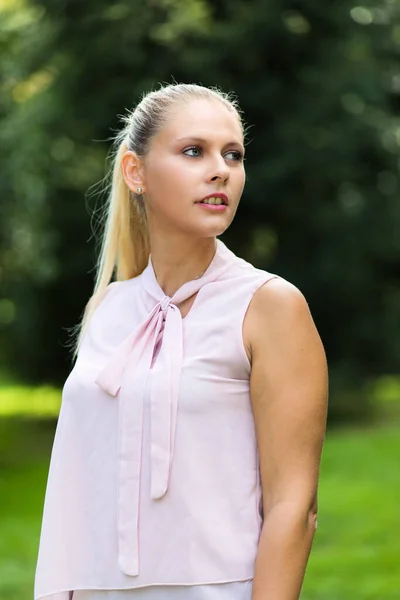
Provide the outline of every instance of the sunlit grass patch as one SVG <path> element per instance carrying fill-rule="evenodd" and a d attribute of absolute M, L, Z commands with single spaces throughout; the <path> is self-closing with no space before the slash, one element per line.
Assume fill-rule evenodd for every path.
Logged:
<path fill-rule="evenodd" d="M 19 385 L 6 385 L 0 388 L 0 417 L 6 417 L 19 415 L 24 416 L 40 417 L 40 418 L 57 416 L 59 412 L 61 403 L 61 391 L 54 387 L 47 385 L 36 387 L 31 387 Z"/>

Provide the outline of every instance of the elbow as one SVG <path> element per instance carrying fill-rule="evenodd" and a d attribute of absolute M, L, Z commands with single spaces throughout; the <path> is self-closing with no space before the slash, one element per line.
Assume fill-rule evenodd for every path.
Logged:
<path fill-rule="evenodd" d="M 289 500 L 283 500 L 276 503 L 265 512 L 264 524 L 270 523 L 277 519 L 282 523 L 283 522 L 295 524 L 309 531 L 315 532 L 317 528 L 318 507 L 316 498 L 311 502 L 304 502 Z"/>
<path fill-rule="evenodd" d="M 314 531 L 317 529 L 318 521 L 317 516 L 317 509 L 311 509 L 308 513 L 308 524 L 310 528 Z"/>
<path fill-rule="evenodd" d="M 314 532 L 317 528 L 318 506 L 318 499 L 317 494 L 315 494 L 309 507 L 308 512 L 308 524 Z"/>

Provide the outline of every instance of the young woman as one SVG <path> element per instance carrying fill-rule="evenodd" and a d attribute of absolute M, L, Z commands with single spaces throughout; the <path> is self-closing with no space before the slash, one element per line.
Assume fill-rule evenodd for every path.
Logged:
<path fill-rule="evenodd" d="M 76 362 L 65 384 L 48 479 L 35 584 L 35 599 L 71 600 L 298 600 L 316 525 L 318 472 L 326 422 L 327 370 L 323 348 L 303 295 L 292 284 L 237 257 L 218 237 L 228 228 L 234 217 L 245 184 L 243 124 L 235 101 L 218 91 L 195 85 L 169 85 L 144 97 L 137 107 L 124 118 L 125 127 L 118 136 L 103 244 L 94 293 L 88 304 L 79 336 Z"/>

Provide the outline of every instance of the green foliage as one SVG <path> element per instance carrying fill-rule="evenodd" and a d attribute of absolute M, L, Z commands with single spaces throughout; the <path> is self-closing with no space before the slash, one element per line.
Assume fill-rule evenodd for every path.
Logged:
<path fill-rule="evenodd" d="M 250 127 L 247 160 L 248 183 L 237 216 L 224 238 L 233 250 L 261 267 L 281 274 L 300 288 L 306 296 L 326 348 L 331 369 L 331 418 L 338 419 L 359 418 L 370 411 L 363 391 L 377 375 L 397 372 L 400 356 L 400 298 L 399 105 L 400 88 L 398 70 L 400 12 L 399 1 L 379 0 L 359 5 L 343 0 L 326 5 L 316 0 L 286 1 L 242 0 L 185 0 L 53 2 L 42 0 L 12 1 L 0 3 L 1 37 L 0 143 L 5 152 L 2 161 L 0 223 L 0 277 L 3 299 L 0 303 L 0 350 L 4 362 L 27 380 L 61 383 L 69 369 L 66 328 L 76 324 L 92 289 L 94 250 L 87 207 L 94 214 L 96 206 L 92 199 L 85 205 L 85 194 L 103 175 L 109 137 L 118 125 L 116 117 L 160 81 L 194 81 L 236 91 Z"/>
<path fill-rule="evenodd" d="M 399 428 L 393 427 L 372 431 L 346 430 L 328 435 L 325 446 L 321 469 L 318 525 L 302 595 L 302 600 L 397 600 L 400 586 L 400 576 L 397 564 L 399 554 L 398 469 Z M 0 430 L 5 422 L 9 435 L 8 447 L 1 452 L 0 509 L 0 600 L 24 600 L 32 595 L 45 487 L 51 446 L 54 433 L 54 422 L 8 420 L 0 422 Z"/>

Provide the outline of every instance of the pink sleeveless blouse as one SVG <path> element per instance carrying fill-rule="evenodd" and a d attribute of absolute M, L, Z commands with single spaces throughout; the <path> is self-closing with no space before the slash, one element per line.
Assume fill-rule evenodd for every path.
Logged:
<path fill-rule="evenodd" d="M 156 280 L 151 260 L 141 275 L 129 280 L 111 283 L 89 322 L 76 362 L 63 387 L 61 408 L 53 446 L 46 492 L 35 581 L 35 600 L 50 596 L 52 600 L 70 600 L 73 590 L 126 590 L 151 586 L 195 586 L 252 580 L 262 520 L 262 500 L 256 439 L 249 392 L 250 365 L 243 344 L 242 327 L 247 308 L 257 288 L 277 276 L 257 268 L 235 255 L 218 239 L 216 254 L 202 278 L 185 283 L 172 297 L 166 296 Z M 183 319 L 176 305 L 198 292 L 189 313 Z"/>

